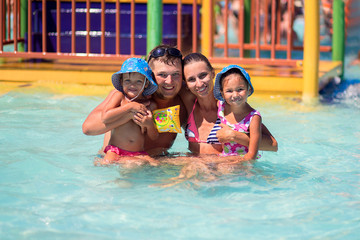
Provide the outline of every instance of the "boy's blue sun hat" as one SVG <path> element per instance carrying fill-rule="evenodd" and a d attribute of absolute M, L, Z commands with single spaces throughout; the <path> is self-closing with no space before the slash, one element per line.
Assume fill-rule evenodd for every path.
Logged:
<path fill-rule="evenodd" d="M 138 58 L 129 58 L 122 64 L 121 69 L 121 70 L 117 72 L 112 75 L 112 82 L 114 87 L 119 91 L 123 92 L 123 88 L 121 82 L 121 75 L 125 73 L 130 73 L 135 72 L 139 73 L 143 75 L 147 78 L 149 82 L 148 86 L 144 89 L 143 94 L 143 96 L 147 96 L 152 94 L 156 91 L 158 87 L 152 77 L 152 71 L 150 67 L 146 61 L 142 59 Z"/>
<path fill-rule="evenodd" d="M 214 88 L 213 92 L 216 99 L 223 101 L 225 101 L 222 95 L 220 90 L 221 88 L 220 82 L 222 75 L 232 69 L 236 69 L 240 70 L 240 71 L 243 76 L 247 81 L 250 87 L 250 92 L 249 97 L 254 91 L 254 89 L 250 80 L 250 76 L 249 75 L 244 68 L 241 67 L 237 65 L 229 65 L 221 70 L 221 72 L 220 72 L 216 75 Z"/>

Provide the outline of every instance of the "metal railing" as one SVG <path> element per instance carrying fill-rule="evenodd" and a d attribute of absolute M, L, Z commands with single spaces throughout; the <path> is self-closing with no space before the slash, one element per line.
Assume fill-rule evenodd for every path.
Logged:
<path fill-rule="evenodd" d="M 96 1 L 84 0 L 53 1 L 39 0 L 0 0 L 1 9 L 0 14 L 0 57 L 42 58 L 53 59 L 98 59 L 123 60 L 131 56 L 138 56 L 145 55 L 147 51 L 141 51 L 137 49 L 146 49 L 146 30 L 138 30 L 147 22 L 142 22 L 146 17 L 146 1 L 138 1 L 132 0 L 120 1 L 116 0 L 110 1 L 100 0 Z M 252 63 L 276 65 L 295 65 L 298 60 L 293 58 L 293 51 L 303 51 L 303 45 L 295 45 L 293 26 L 296 15 L 295 0 L 288 0 L 285 5 L 279 0 L 239 0 L 235 10 L 235 0 L 230 7 L 230 0 L 225 0 L 223 6 L 215 5 L 216 0 L 208 0 L 215 11 L 204 12 L 200 11 L 201 5 L 199 0 L 173 1 L 168 4 L 173 5 L 169 13 L 176 15 L 170 16 L 163 22 L 163 28 L 171 30 L 169 42 L 185 52 L 199 51 L 201 38 L 210 37 L 210 46 L 201 45 L 201 52 L 207 52 L 211 61 L 215 63 Z M 203 23 L 204 19 L 210 22 L 210 29 L 204 30 L 212 33 L 208 36 L 204 36 Z M 331 46 L 321 46 L 320 51 L 327 52 L 331 51 Z M 27 14 L 20 14 L 20 9 L 27 4 Z M 18 44 L 25 44 L 24 51 L 19 51 Z M 7 51 L 3 48 L 13 46 L 13 50 Z M 22 27 L 26 33 L 21 33 Z M 201 14 L 206 14 L 205 19 Z"/>

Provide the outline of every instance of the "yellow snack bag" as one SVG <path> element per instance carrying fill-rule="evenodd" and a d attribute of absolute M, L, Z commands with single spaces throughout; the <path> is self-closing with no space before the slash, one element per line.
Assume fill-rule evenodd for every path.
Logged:
<path fill-rule="evenodd" d="M 179 116 L 180 109 L 180 105 L 175 105 L 177 106 L 169 107 L 170 108 L 157 109 L 153 111 L 153 119 L 157 128 L 159 133 L 166 132 L 181 133 L 181 126 Z"/>

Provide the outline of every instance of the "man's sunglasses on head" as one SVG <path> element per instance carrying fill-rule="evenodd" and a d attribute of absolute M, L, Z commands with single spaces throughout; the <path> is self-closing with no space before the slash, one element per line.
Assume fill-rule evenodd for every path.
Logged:
<path fill-rule="evenodd" d="M 174 48 L 158 48 L 152 52 L 149 57 L 148 61 L 149 63 L 152 58 L 156 58 L 164 56 L 167 51 L 169 55 L 176 57 L 182 58 L 182 54 L 181 53 L 178 49 Z"/>

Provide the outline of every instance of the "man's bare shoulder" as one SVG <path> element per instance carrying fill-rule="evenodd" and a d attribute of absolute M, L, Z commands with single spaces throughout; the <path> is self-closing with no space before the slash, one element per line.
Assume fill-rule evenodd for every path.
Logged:
<path fill-rule="evenodd" d="M 184 127 L 185 127 L 187 120 L 188 113 L 188 109 L 187 109 L 186 105 L 181 97 L 178 94 L 177 99 L 178 97 L 177 101 L 179 106 L 180 104 L 180 118 L 181 126 Z"/>

